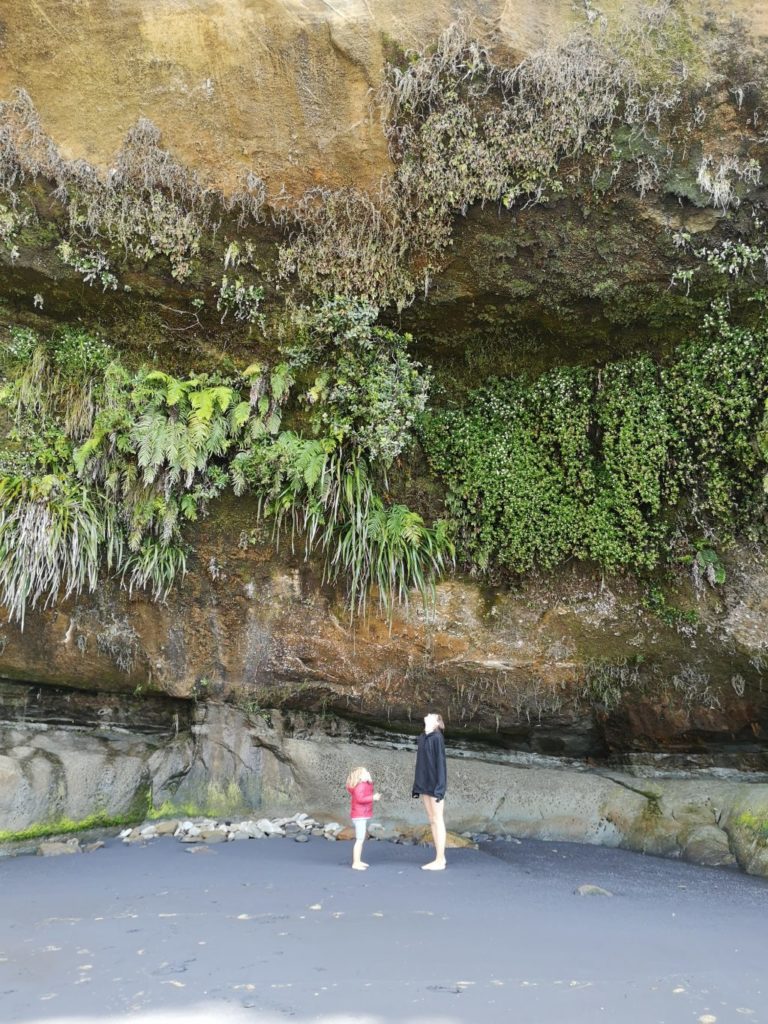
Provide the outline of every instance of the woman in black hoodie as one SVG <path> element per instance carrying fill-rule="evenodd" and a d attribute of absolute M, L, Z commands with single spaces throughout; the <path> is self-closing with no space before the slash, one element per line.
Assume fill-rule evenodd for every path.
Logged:
<path fill-rule="evenodd" d="M 444 724 L 442 717 L 435 713 L 429 713 L 424 718 L 425 730 L 419 737 L 418 742 L 415 776 L 412 792 L 413 798 L 421 796 L 429 821 L 435 847 L 435 859 L 421 867 L 425 870 L 443 870 L 446 865 L 445 853 L 446 831 L 444 820 L 444 801 L 447 781 L 445 747 L 443 738 Z"/>

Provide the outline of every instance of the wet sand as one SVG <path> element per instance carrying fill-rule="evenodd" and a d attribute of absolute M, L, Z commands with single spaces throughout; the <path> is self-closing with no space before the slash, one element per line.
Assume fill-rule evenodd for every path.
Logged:
<path fill-rule="evenodd" d="M 196 854 L 173 840 L 161 839 L 145 847 L 127 847 L 115 841 L 95 853 L 54 858 L 22 857 L 0 861 L 0 1021 L 100 1024 L 125 1018 L 144 1024 L 273 1024 L 284 1021 L 359 1024 L 593 1024 L 602 1020 L 623 1024 L 768 1023 L 768 881 L 728 871 L 705 869 L 614 850 L 546 842 L 488 843 L 479 851 L 451 851 L 446 873 L 421 872 L 430 850 L 373 842 L 366 845 L 369 872 L 349 871 L 350 844 L 316 839 L 304 845 L 285 839 L 223 843 Z M 609 889 L 614 897 L 574 895 L 577 886 L 588 883 Z"/>

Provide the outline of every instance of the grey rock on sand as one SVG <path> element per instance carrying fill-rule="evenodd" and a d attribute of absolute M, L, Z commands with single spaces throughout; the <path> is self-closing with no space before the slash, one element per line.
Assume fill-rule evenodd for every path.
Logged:
<path fill-rule="evenodd" d="M 155 833 L 160 836 L 165 835 L 173 835 L 179 827 L 179 821 L 174 819 L 172 820 L 160 821 L 155 824 Z"/>
<path fill-rule="evenodd" d="M 612 897 L 613 893 L 599 886 L 588 884 L 583 884 L 574 889 L 574 894 L 581 896 L 595 896 Z"/>
<path fill-rule="evenodd" d="M 38 855 L 50 857 L 78 853 L 82 852 L 81 846 L 77 838 L 65 841 L 45 841 L 41 843 L 38 849 Z"/>
<path fill-rule="evenodd" d="M 213 843 L 211 844 L 226 842 L 227 840 L 227 834 L 221 831 L 214 829 L 208 829 L 202 831 L 200 838 L 207 843 Z"/>
<path fill-rule="evenodd" d="M 105 848 L 105 844 L 102 840 L 99 840 L 86 844 L 81 848 L 84 853 L 91 853 L 101 849 Z"/>
<path fill-rule="evenodd" d="M 688 836 L 683 847 L 682 856 L 686 861 L 712 867 L 731 866 L 736 864 L 736 858 L 730 848 L 727 834 L 721 829 L 714 826 L 705 825 L 693 829 Z"/>

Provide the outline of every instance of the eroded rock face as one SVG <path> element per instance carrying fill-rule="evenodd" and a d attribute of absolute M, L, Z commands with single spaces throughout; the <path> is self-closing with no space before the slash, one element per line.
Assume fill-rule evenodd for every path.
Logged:
<path fill-rule="evenodd" d="M 128 127 L 141 115 L 155 121 L 172 149 L 207 180 L 228 190 L 236 185 L 244 169 L 254 169 L 277 189 L 302 190 L 317 184 L 354 184 L 373 188 L 388 168 L 386 147 L 371 100 L 371 90 L 378 89 L 388 47 L 420 48 L 463 14 L 485 31 L 495 29 L 501 47 L 521 55 L 566 35 L 583 17 L 569 0 L 541 3 L 529 0 L 511 5 L 500 0 L 458 4 L 440 0 L 378 0 L 375 4 L 362 0 L 218 0 L 142 3 L 137 0 L 62 5 L 56 0 L 39 0 L 34 4 L 5 4 L 2 15 L 0 95 L 20 85 L 29 91 L 48 129 L 67 155 L 107 167 Z M 762 6 L 738 0 L 731 5 L 734 14 L 743 16 L 756 36 L 768 32 L 768 15 Z M 610 17 L 620 8 L 642 7 L 640 0 L 627 4 L 607 0 L 599 10 Z"/>
<path fill-rule="evenodd" d="M 421 805 L 410 796 L 415 754 L 414 742 L 368 733 L 338 719 L 267 711 L 251 716 L 232 706 L 200 704 L 190 728 L 177 734 L 172 727 L 164 737 L 133 734 L 130 738 L 110 730 L 75 726 L 45 729 L 42 722 L 5 724 L 0 731 L 2 766 L 11 769 L 0 774 L 0 829 L 17 832 L 33 824 L 83 818 L 97 810 L 115 817 L 134 811 L 139 818 L 153 808 L 165 814 L 210 814 L 233 819 L 242 814 L 292 814 L 300 807 L 321 821 L 346 821 L 349 806 L 343 783 L 350 766 L 365 763 L 382 795 L 376 815 L 386 827 L 411 828 L 423 825 Z M 721 780 L 704 772 L 690 773 L 688 778 L 645 777 L 583 766 L 549 767 L 540 762 L 510 764 L 487 750 L 455 748 L 448 734 L 449 784 L 445 815 L 452 830 L 609 845 L 716 866 L 738 864 L 753 874 L 768 874 L 768 783 Z M 146 829 L 147 836 L 159 833 L 153 825 Z"/>
<path fill-rule="evenodd" d="M 277 555 L 267 537 L 262 545 L 241 547 L 237 539 L 256 521 L 253 506 L 244 499 L 217 502 L 209 519 L 195 527 L 190 573 L 160 606 L 106 581 L 97 591 L 28 615 L 23 633 L 15 624 L 6 624 L 0 659 L 0 674 L 8 678 L 90 690 L 234 701 L 247 708 L 277 707 L 326 711 L 401 730 L 417 730 L 426 708 L 440 709 L 455 736 L 478 737 L 509 748 L 553 755 L 599 758 L 645 751 L 721 758 L 717 763 L 759 768 L 764 764 L 768 723 L 768 689 L 763 687 L 764 645 L 768 624 L 759 556 L 735 552 L 722 599 L 715 592 L 681 595 L 702 617 L 697 627 L 666 624 L 642 606 L 643 594 L 631 581 L 605 580 L 576 569 L 528 582 L 521 591 L 485 588 L 460 577 L 439 584 L 434 609 L 425 611 L 417 598 L 388 625 L 372 607 L 368 618 L 351 620 L 340 593 L 322 586 L 317 571 L 284 548 Z"/>
<path fill-rule="evenodd" d="M 284 185 L 299 192 L 317 184 L 354 184 L 373 188 L 388 168 L 386 146 L 372 103 L 371 91 L 379 88 L 387 46 L 421 47 L 467 10 L 484 26 L 496 26 L 508 47 L 526 53 L 552 36 L 561 37 L 575 24 L 576 15 L 568 0 L 548 4 L 545 11 L 533 0 L 511 7 L 499 0 L 470 5 L 420 0 L 405 5 L 395 0 L 341 0 L 332 4 L 317 0 L 217 0 L 145 3 L 134 0 L 62 5 L 54 0 L 41 0 L 33 5 L 6 3 L 2 18 L 0 95 L 20 85 L 30 93 L 46 125 L 67 155 L 107 167 L 128 127 L 141 115 L 155 122 L 174 151 L 207 180 L 230 191 L 246 169 L 254 169 L 278 191 Z"/>

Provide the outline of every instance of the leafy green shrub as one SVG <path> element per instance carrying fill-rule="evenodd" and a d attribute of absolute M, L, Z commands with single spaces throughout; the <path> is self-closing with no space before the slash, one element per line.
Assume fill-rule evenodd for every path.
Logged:
<path fill-rule="evenodd" d="M 759 424 L 755 419 L 765 400 L 768 369 L 768 348 L 765 327 L 750 328 L 736 327 L 729 322 L 724 308 L 719 304 L 705 321 L 703 339 L 682 345 L 678 354 L 662 368 L 665 401 L 673 428 L 670 461 L 682 486 L 687 489 L 691 516 L 718 524 L 731 532 L 754 521 L 762 506 L 762 500 L 755 485 L 762 462 L 756 439 Z"/>
<path fill-rule="evenodd" d="M 659 370 L 648 357 L 641 357 L 631 361 L 609 365 L 594 378 L 593 424 L 599 444 L 599 453 L 596 459 L 596 486 L 593 494 L 587 528 L 587 548 L 590 557 L 609 567 L 652 568 L 658 561 L 659 547 L 666 530 L 664 514 L 674 506 L 677 496 L 676 483 L 666 471 L 671 434 L 664 394 L 660 386 Z"/>
<path fill-rule="evenodd" d="M 315 432 L 347 443 L 366 454 L 371 463 L 387 468 L 409 444 L 414 425 L 426 406 L 430 378 L 406 353 L 412 338 L 375 324 L 379 310 L 368 303 L 337 297 L 309 310 L 299 310 L 295 317 L 297 335 L 287 352 L 294 365 L 318 367 L 319 372 L 305 396 Z"/>
<path fill-rule="evenodd" d="M 0 348 L 0 368 L 5 372 L 9 371 L 12 373 L 20 367 L 28 362 L 39 343 L 39 339 L 37 335 L 32 329 L 14 326 L 9 328 L 8 339 Z"/>
<path fill-rule="evenodd" d="M 756 442 L 768 387 L 768 350 L 766 329 L 734 328 L 719 311 L 707 319 L 701 339 L 685 344 L 661 366 L 644 357 L 611 364 L 600 370 L 559 368 L 534 381 L 498 381 L 471 395 L 465 408 L 435 413 L 426 418 L 422 435 L 430 464 L 447 485 L 446 507 L 457 523 L 460 555 L 469 566 L 500 567 L 516 572 L 552 566 L 570 557 L 594 560 L 607 569 L 648 570 L 659 564 L 688 531 L 694 541 L 703 530 L 727 543 L 738 529 L 761 529 L 764 500 L 757 485 L 763 461 Z M 722 573 L 721 562 L 711 560 L 702 568 L 716 581 Z"/>
<path fill-rule="evenodd" d="M 499 564 L 521 573 L 537 565 L 551 566 L 571 555 L 586 556 L 582 508 L 594 490 L 594 469 L 587 427 L 589 372 L 561 369 L 531 386 L 521 381 L 500 381 L 473 395 L 467 408 L 428 416 L 424 426 L 424 443 L 432 467 L 448 485 L 446 507 L 459 525 L 459 549 L 464 560 L 482 569 Z"/>

